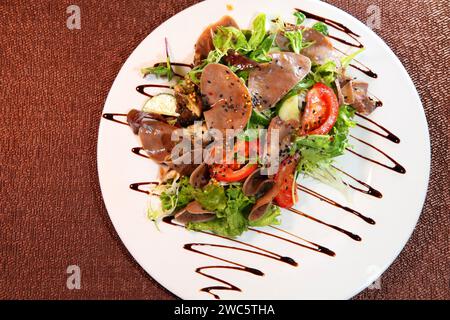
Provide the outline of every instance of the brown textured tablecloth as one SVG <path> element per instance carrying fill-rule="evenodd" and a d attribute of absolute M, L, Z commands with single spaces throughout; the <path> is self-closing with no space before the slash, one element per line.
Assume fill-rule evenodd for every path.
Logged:
<path fill-rule="evenodd" d="M 74 299 L 87 298 L 130 299 L 170 299 L 175 298 L 148 276 L 133 259 L 119 240 L 110 222 L 101 197 L 96 170 L 96 148 L 98 124 L 106 96 L 119 69 L 134 47 L 159 24 L 197 1 L 187 0 L 153 1 L 101 1 L 85 0 L 51 1 L 1 0 L 0 5 L 0 48 L 1 120 L 0 165 L 0 299 Z M 400 58 L 411 76 L 422 98 L 430 130 L 432 146 L 432 166 L 429 190 L 423 213 L 412 237 L 396 261 L 382 276 L 381 289 L 365 290 L 356 299 L 449 299 L 449 230 L 450 226 L 449 161 L 449 123 L 450 7 L 446 0 L 374 0 L 369 2 L 353 0 L 334 0 L 329 1 L 365 22 L 369 5 L 377 5 L 381 10 L 381 29 L 376 31 Z M 69 30 L 66 26 L 66 8 L 73 3 L 81 8 L 81 30 Z M 81 290 L 67 290 L 67 265 L 79 265 L 82 272 Z"/>

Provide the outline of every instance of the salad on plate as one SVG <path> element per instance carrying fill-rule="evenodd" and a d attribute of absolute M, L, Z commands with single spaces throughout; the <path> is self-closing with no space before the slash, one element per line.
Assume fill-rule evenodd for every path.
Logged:
<path fill-rule="evenodd" d="M 193 65 L 184 76 L 174 70 L 178 64 L 171 61 L 166 44 L 167 61 L 142 69 L 143 76 L 164 78 L 171 83 L 173 93 L 163 93 L 150 97 L 141 110 L 131 109 L 127 116 L 127 122 L 139 138 L 146 155 L 161 166 L 160 179 L 151 186 L 147 217 L 155 221 L 169 215 L 192 231 L 208 231 L 226 237 L 237 237 L 252 227 L 260 227 L 280 224 L 280 208 L 291 208 L 298 202 L 297 185 L 307 176 L 344 191 L 346 186 L 332 162 L 349 147 L 349 129 L 355 125 L 354 117 L 356 113 L 368 115 L 377 107 L 377 101 L 368 94 L 368 84 L 347 75 L 346 71 L 351 62 L 363 49 L 346 54 L 337 54 L 329 38 L 327 25 L 320 21 L 307 27 L 303 12 L 294 12 L 295 23 L 288 23 L 279 18 L 269 21 L 264 14 L 256 15 L 249 29 L 241 29 L 231 16 L 225 16 L 205 29 L 196 42 Z"/>

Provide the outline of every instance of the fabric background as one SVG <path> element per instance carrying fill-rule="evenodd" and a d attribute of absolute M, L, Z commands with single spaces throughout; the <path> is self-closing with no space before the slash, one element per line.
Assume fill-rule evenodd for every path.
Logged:
<path fill-rule="evenodd" d="M 171 299 L 176 298 L 148 276 L 133 259 L 119 240 L 110 222 L 101 197 L 96 170 L 96 149 L 98 125 L 106 96 L 119 69 L 132 50 L 159 24 L 197 1 L 185 0 L 155 1 L 146 0 L 116 1 L 87 0 L 51 1 L 1 0 L 0 5 L 0 78 L 1 87 L 0 218 L 0 299 Z M 449 299 L 449 230 L 450 226 L 449 161 L 449 123 L 450 7 L 446 0 L 373 0 L 369 2 L 352 0 L 329 1 L 363 21 L 368 20 L 367 7 L 374 3 L 381 8 L 382 28 L 376 31 L 399 57 L 411 76 L 421 96 L 429 124 L 432 146 L 432 168 L 428 194 L 421 218 L 410 240 L 398 258 L 382 277 L 381 290 L 365 290 L 355 299 Z M 67 290 L 66 285 L 66 267 L 72 264 L 82 266 L 82 290 Z M 71 3 L 81 7 L 82 30 L 67 30 L 66 25 L 66 9 Z"/>

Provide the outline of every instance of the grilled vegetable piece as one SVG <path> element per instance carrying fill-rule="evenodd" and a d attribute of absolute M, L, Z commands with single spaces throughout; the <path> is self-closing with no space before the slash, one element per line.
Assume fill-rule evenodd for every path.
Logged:
<path fill-rule="evenodd" d="M 227 27 L 231 26 L 236 28 L 240 28 L 239 27 L 233 18 L 229 16 L 225 16 L 215 23 L 208 26 L 202 33 L 198 39 L 195 45 L 194 64 L 197 65 L 204 59 L 208 56 L 209 52 L 214 49 L 213 41 L 212 40 L 212 36 L 219 26 Z"/>
<path fill-rule="evenodd" d="M 258 110 L 265 110 L 271 108 L 291 89 L 308 74 L 311 69 L 311 61 L 305 56 L 290 52 L 276 52 L 270 54 L 272 61 L 261 65 L 251 70 L 249 74 L 248 87 L 253 99 L 253 103 Z"/>
<path fill-rule="evenodd" d="M 178 124 L 184 127 L 191 125 L 194 121 L 199 119 L 202 113 L 203 109 L 203 105 L 202 100 L 199 94 L 196 86 L 190 79 L 186 78 L 174 87 L 174 92 L 176 103 L 176 111 L 179 115 L 177 119 Z"/>

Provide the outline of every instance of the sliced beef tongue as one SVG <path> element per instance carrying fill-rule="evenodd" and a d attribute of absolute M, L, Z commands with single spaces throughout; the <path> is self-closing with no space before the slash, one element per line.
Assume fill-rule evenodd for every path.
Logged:
<path fill-rule="evenodd" d="M 333 46 L 329 38 L 325 36 L 319 32 L 311 28 L 305 28 L 303 32 L 303 42 L 311 42 L 312 44 L 301 51 L 301 53 L 309 58 L 313 63 L 318 64 L 322 64 L 326 62 L 332 58 L 333 54 Z"/>
<path fill-rule="evenodd" d="M 203 112 L 208 129 L 214 128 L 219 130 L 234 129 L 236 130 L 244 128 L 250 118 L 252 110 L 250 95 L 247 88 L 237 76 L 226 66 L 219 64 L 210 64 L 205 67 L 202 73 L 200 81 L 200 87 L 202 95 L 207 103 L 211 106 L 210 110 Z"/>
<path fill-rule="evenodd" d="M 215 23 L 208 26 L 202 33 L 198 39 L 195 45 L 194 64 L 197 65 L 204 59 L 208 56 L 209 52 L 213 50 L 214 46 L 212 40 L 212 36 L 218 27 L 222 26 L 226 27 L 230 26 L 234 27 L 239 28 L 237 24 L 233 18 L 229 16 L 225 16 Z"/>
<path fill-rule="evenodd" d="M 360 113 L 367 115 L 373 112 L 376 107 L 376 103 L 373 99 L 369 97 L 368 92 L 368 83 L 359 81 L 349 80 L 340 88 L 341 93 L 342 97 L 344 103 L 352 106 Z"/>
<path fill-rule="evenodd" d="M 210 174 L 208 165 L 206 163 L 202 163 L 193 171 L 190 177 L 189 181 L 192 186 L 196 188 L 201 188 L 205 186 L 210 180 Z"/>
<path fill-rule="evenodd" d="M 201 206 L 197 201 L 192 201 L 184 208 L 175 214 L 175 219 L 181 223 L 196 222 L 202 222 L 211 220 L 216 217 L 215 213 L 204 209 Z"/>
<path fill-rule="evenodd" d="M 267 211 L 272 204 L 272 202 L 275 197 L 278 193 L 279 191 L 279 187 L 275 184 L 273 184 L 271 188 L 262 196 L 258 199 L 251 210 L 248 218 L 251 222 L 257 220 L 263 216 Z"/>
<path fill-rule="evenodd" d="M 311 66 L 311 61 L 306 56 L 290 52 L 276 52 L 271 54 L 272 61 L 268 63 L 262 64 L 250 71 L 249 76 L 248 85 L 255 107 L 261 110 L 265 110 L 274 106 L 281 98 L 310 72 Z"/>
<path fill-rule="evenodd" d="M 254 196 L 258 197 L 264 194 L 273 187 L 274 180 L 265 175 L 261 174 L 261 169 L 258 169 L 248 176 L 244 182 L 243 187 L 243 191 L 246 196 Z"/>
<path fill-rule="evenodd" d="M 172 134 L 177 128 L 173 126 L 163 122 L 154 120 L 147 120 L 142 123 L 139 129 L 138 134 L 143 148 L 149 156 L 152 159 L 158 162 L 163 162 L 170 159 L 171 151 L 178 141 L 172 141 Z"/>
<path fill-rule="evenodd" d="M 268 136 L 267 138 L 268 152 L 270 156 L 270 151 L 271 139 L 274 134 L 278 134 L 278 140 L 279 144 L 278 145 L 279 149 L 280 161 L 287 156 L 290 147 L 292 143 L 293 135 L 299 128 L 301 122 L 294 120 L 285 121 L 277 116 L 272 119 L 269 125 L 268 130 Z"/>
<path fill-rule="evenodd" d="M 135 109 L 133 109 L 128 112 L 127 117 L 127 121 L 132 130 L 134 134 L 138 134 L 139 129 L 145 121 L 156 120 L 164 122 L 165 122 L 172 117 L 165 116 L 158 114 L 145 112 Z"/>

